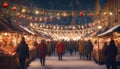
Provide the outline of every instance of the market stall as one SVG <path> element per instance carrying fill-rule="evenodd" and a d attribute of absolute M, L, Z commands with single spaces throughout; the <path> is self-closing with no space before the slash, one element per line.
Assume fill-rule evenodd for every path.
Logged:
<path fill-rule="evenodd" d="M 97 41 L 97 43 L 93 50 L 93 54 L 95 54 L 93 56 L 96 62 L 100 64 L 103 64 L 104 62 L 104 55 L 102 51 L 104 42 L 108 42 L 106 43 L 109 44 L 111 38 L 113 38 L 114 39 L 118 49 L 118 53 L 116 59 L 116 60 L 119 64 L 120 60 L 120 40 L 119 42 L 120 36 L 120 25 L 117 25 L 109 29 L 103 33 L 99 34 L 97 38 L 98 38 Z"/>
<path fill-rule="evenodd" d="M 13 23 L 9 23 L 4 19 L 0 18 L 0 68 L 3 69 L 16 69 L 18 66 L 17 62 L 16 47 L 20 40 L 21 34 L 20 35 L 21 31 L 19 30 L 18 29 L 18 28 L 13 25 L 11 24 Z"/>
<path fill-rule="evenodd" d="M 34 48 L 33 43 L 34 36 L 29 35 L 25 34 L 24 36 L 23 32 L 24 31 L 20 29 L 13 24 L 8 22 L 7 20 L 0 18 L 0 68 L 3 69 L 17 69 L 19 67 L 19 63 L 18 58 L 16 53 L 16 49 L 17 45 L 21 40 L 21 38 L 23 35 L 26 39 L 27 44 L 28 43 L 29 48 L 30 58 L 26 60 L 28 61 L 25 63 L 29 63 L 34 57 L 35 59 L 36 53 L 36 52 Z M 25 31 L 24 33 L 26 33 Z"/>

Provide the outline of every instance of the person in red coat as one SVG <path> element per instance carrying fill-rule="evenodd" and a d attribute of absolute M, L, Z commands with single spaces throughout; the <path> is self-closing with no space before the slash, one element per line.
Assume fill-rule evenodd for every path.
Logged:
<path fill-rule="evenodd" d="M 37 48 L 38 54 L 38 58 L 40 58 L 41 65 L 44 66 L 45 66 L 45 59 L 47 52 L 47 46 L 45 42 L 45 40 L 41 40 L 41 41 Z"/>
<path fill-rule="evenodd" d="M 64 52 L 64 43 L 60 41 L 59 41 L 56 46 L 57 51 L 58 55 L 58 59 L 62 61 L 62 57 Z"/>

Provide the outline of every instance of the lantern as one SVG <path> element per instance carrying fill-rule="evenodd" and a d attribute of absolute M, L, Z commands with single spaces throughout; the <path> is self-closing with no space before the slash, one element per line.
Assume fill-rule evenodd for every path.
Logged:
<path fill-rule="evenodd" d="M 42 21 L 42 17 L 40 17 L 40 23 Z"/>
<path fill-rule="evenodd" d="M 107 13 L 106 12 L 103 13 L 106 17 Z"/>
<path fill-rule="evenodd" d="M 60 16 L 60 13 L 57 13 L 57 16 Z"/>
<path fill-rule="evenodd" d="M 11 10 L 16 11 L 16 7 L 15 6 L 11 8 L 13 9 Z"/>
<path fill-rule="evenodd" d="M 2 5 L 4 9 L 5 8 L 6 8 L 10 5 L 6 2 Z"/>
<path fill-rule="evenodd" d="M 67 15 L 66 11 L 65 13 L 64 11 L 63 16 L 66 17 Z"/>
<path fill-rule="evenodd" d="M 24 14 L 27 12 L 25 11 L 27 10 L 23 9 L 20 11 Z"/>

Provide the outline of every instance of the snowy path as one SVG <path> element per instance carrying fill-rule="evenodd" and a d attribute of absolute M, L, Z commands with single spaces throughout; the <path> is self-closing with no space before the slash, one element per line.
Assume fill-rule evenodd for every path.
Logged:
<path fill-rule="evenodd" d="M 36 59 L 32 62 L 30 64 L 28 68 L 29 69 L 105 69 L 105 65 L 99 65 L 94 62 L 94 61 L 85 60 L 81 60 L 80 61 L 79 56 L 75 55 L 72 56 L 66 55 L 64 56 L 63 57 L 63 61 L 58 61 L 58 57 L 56 56 L 47 56 L 46 59 L 46 66 L 41 66 L 40 63 L 39 59 Z"/>

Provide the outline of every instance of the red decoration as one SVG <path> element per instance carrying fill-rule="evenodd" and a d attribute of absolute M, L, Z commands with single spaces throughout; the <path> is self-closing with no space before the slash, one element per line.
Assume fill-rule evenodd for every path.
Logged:
<path fill-rule="evenodd" d="M 118 13 L 120 13 L 120 9 L 119 8 Z"/>
<path fill-rule="evenodd" d="M 32 21 L 32 16 L 31 17 L 30 15 L 29 20 Z"/>
<path fill-rule="evenodd" d="M 96 13 L 97 16 L 100 16 L 100 13 Z"/>
<path fill-rule="evenodd" d="M 36 17 L 35 20 L 35 22 L 38 22 L 38 17 Z"/>
<path fill-rule="evenodd" d="M 84 16 L 84 12 L 81 11 L 80 14 L 80 16 Z"/>
<path fill-rule="evenodd" d="M 10 5 L 6 2 L 2 5 L 4 9 L 5 8 L 6 8 Z"/>
<path fill-rule="evenodd" d="M 11 8 L 13 9 L 11 10 L 16 11 L 17 10 L 15 6 Z"/>
<path fill-rule="evenodd" d="M 23 18 L 26 18 L 28 16 L 24 15 L 23 14 Z"/>

